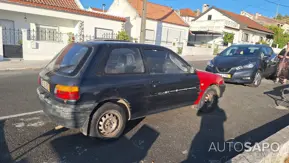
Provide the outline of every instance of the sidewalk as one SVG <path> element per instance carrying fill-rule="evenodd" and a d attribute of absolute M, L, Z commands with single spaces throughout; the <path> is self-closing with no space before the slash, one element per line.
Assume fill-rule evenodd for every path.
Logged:
<path fill-rule="evenodd" d="M 0 61 L 0 71 L 7 71 L 18 70 L 35 69 L 40 69 L 44 67 L 50 60 L 37 60 L 33 61 L 16 59 L 11 59 L 13 60 L 6 60 Z M 189 62 L 194 61 L 211 60 L 214 56 L 212 55 L 194 55 L 196 56 L 190 55 L 180 56 Z"/>
<path fill-rule="evenodd" d="M 7 71 L 18 70 L 35 69 L 40 69 L 44 67 L 50 60 L 45 60 L 41 61 L 37 60 L 33 61 L 20 60 L 16 60 L 17 59 L 13 60 L 6 60 L 0 61 L 0 71 Z"/>
<path fill-rule="evenodd" d="M 216 56 L 212 55 L 183 55 L 185 56 L 180 56 L 185 59 L 185 60 L 190 62 L 191 61 L 201 61 L 210 60 L 214 58 Z"/>
<path fill-rule="evenodd" d="M 229 161 L 226 163 L 289 163 L 284 161 L 289 158 L 289 125 L 278 132 L 276 133 L 264 140 L 259 143 L 252 148 L 252 151 L 248 152 L 244 152 L 240 154 L 233 158 Z M 278 148 L 277 147 L 279 147 L 277 151 L 273 151 L 275 150 Z M 270 143 L 269 147 L 268 143 Z M 262 150 L 263 147 L 264 150 Z"/>

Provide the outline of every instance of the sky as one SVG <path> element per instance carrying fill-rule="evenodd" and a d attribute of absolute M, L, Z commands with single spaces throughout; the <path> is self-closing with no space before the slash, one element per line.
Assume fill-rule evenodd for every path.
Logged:
<path fill-rule="evenodd" d="M 288 7 L 286 7 L 280 6 L 278 12 L 279 13 L 284 15 L 285 14 L 289 15 L 289 5 L 289 0 L 196 0 L 149 0 L 149 2 L 152 2 L 172 7 L 175 9 L 187 8 L 191 8 L 193 10 L 199 9 L 201 10 L 203 4 L 208 4 L 211 6 L 215 6 L 219 8 L 231 11 L 239 14 L 242 10 L 244 10 L 251 13 L 259 13 L 265 16 L 272 17 L 276 16 L 277 10 L 277 5 L 275 4 L 269 3 L 268 1 L 274 2 L 283 5 L 288 6 Z M 102 4 L 106 4 L 106 10 L 110 6 L 113 1 L 114 0 L 80 0 L 85 8 L 92 7 L 102 8 Z"/>

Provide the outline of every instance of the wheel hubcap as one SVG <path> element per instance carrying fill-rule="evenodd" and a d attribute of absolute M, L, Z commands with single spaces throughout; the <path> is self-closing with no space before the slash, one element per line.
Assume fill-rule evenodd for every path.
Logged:
<path fill-rule="evenodd" d="M 99 122 L 98 128 L 101 134 L 102 133 L 103 135 L 107 135 L 112 133 L 117 129 L 119 122 L 118 118 L 115 114 L 109 113 L 105 113 L 107 114 L 104 114 L 101 118 Z"/>
<path fill-rule="evenodd" d="M 214 94 L 212 93 L 208 93 L 207 95 L 206 93 L 205 100 L 205 105 L 210 106 L 213 104 L 214 100 L 213 96 L 214 98 Z"/>
<path fill-rule="evenodd" d="M 255 77 L 254 84 L 257 85 L 260 83 L 261 79 L 261 74 L 260 73 L 256 73 Z"/>

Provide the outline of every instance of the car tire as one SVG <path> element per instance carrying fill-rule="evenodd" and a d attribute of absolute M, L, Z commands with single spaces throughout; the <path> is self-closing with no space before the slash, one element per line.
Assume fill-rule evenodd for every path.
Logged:
<path fill-rule="evenodd" d="M 211 112 L 218 107 L 218 101 L 219 97 L 217 92 L 218 87 L 216 86 L 209 86 L 211 87 L 207 88 L 202 97 L 199 103 L 198 110 L 198 112 L 203 113 L 207 113 Z"/>
<path fill-rule="evenodd" d="M 116 139 L 120 137 L 123 133 L 126 125 L 127 119 L 127 115 L 125 111 L 122 107 L 117 104 L 109 102 L 104 104 L 99 108 L 97 110 L 93 115 L 90 126 L 91 130 L 91 131 L 95 137 L 102 139 Z"/>
<path fill-rule="evenodd" d="M 255 74 L 255 76 L 253 82 L 247 86 L 254 87 L 259 87 L 260 83 L 261 85 L 262 79 L 262 74 L 260 70 L 258 70 Z"/>

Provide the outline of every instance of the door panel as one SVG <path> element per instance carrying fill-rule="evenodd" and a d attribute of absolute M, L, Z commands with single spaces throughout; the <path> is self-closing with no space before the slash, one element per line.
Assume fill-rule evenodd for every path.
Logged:
<path fill-rule="evenodd" d="M 155 112 L 170 109 L 176 107 L 182 106 L 191 105 L 197 100 L 198 94 L 199 80 L 196 74 L 174 74 L 166 75 L 168 74 L 164 74 L 162 75 L 154 75 L 151 77 L 150 92 L 150 103 L 151 105 L 149 109 L 150 112 Z"/>
<path fill-rule="evenodd" d="M 190 105 L 194 103 L 198 96 L 199 79 L 196 74 L 192 74 L 188 72 L 189 68 L 189 64 L 182 60 L 178 55 L 173 52 L 166 49 L 143 49 L 143 53 L 147 69 L 150 74 L 150 95 L 149 99 L 150 103 L 149 111 L 150 113 L 157 112 L 180 106 Z"/>

